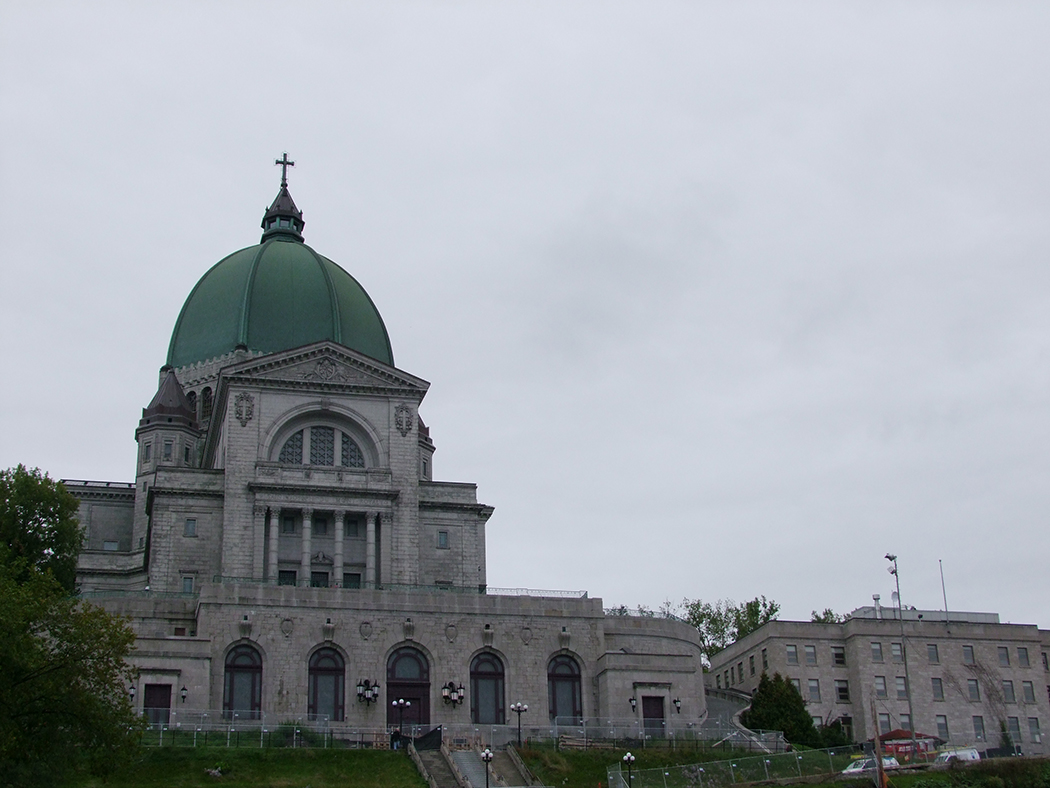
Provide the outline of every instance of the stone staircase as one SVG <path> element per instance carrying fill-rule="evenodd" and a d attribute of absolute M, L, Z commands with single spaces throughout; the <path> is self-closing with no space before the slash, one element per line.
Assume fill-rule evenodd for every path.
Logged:
<path fill-rule="evenodd" d="M 526 786 L 530 785 L 529 781 L 521 773 L 516 764 L 507 751 L 496 751 L 491 764 L 491 770 L 496 775 L 498 783 L 507 786 Z"/>
<path fill-rule="evenodd" d="M 486 768 L 478 753 L 473 750 L 454 750 L 452 754 L 453 759 L 463 776 L 476 788 L 483 788 L 486 784 Z M 489 779 L 490 786 L 496 785 L 496 781 Z"/>
<path fill-rule="evenodd" d="M 422 763 L 438 788 L 460 788 L 459 783 L 440 750 L 430 750 L 417 753 Z"/>

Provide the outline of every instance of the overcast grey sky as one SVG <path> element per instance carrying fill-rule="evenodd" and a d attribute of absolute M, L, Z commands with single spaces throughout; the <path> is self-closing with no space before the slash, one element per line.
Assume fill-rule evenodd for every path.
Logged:
<path fill-rule="evenodd" d="M 496 507 L 487 536 L 492 586 L 585 589 L 610 605 L 767 595 L 792 619 L 829 606 L 843 612 L 892 592 L 884 552 L 898 553 L 905 605 L 942 607 L 938 559 L 943 559 L 950 608 L 999 612 L 1004 620 L 1050 626 L 1050 46 L 1050 4 L 992 2 L 662 3 L 658 2 L 86 3 L 1 0 L 0 5 L 0 277 L 0 468 L 23 462 L 67 478 L 131 480 L 136 420 L 154 392 L 175 318 L 194 283 L 218 258 L 258 241 L 262 213 L 277 191 L 282 150 L 295 160 L 290 189 L 306 218 L 306 242 L 350 271 L 370 293 L 386 321 L 398 366 L 433 383 L 421 410 L 437 445 L 436 477 L 479 483 L 479 499 Z"/>

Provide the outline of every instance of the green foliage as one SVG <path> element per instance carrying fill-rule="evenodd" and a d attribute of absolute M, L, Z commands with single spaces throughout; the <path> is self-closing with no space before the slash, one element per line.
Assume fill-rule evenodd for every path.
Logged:
<path fill-rule="evenodd" d="M 684 599 L 682 605 L 682 617 L 698 630 L 701 640 L 701 650 L 707 659 L 769 621 L 776 619 L 780 609 L 779 604 L 762 596 L 738 605 L 732 600 L 719 600 L 714 604 L 698 599 L 694 600 Z"/>
<path fill-rule="evenodd" d="M 787 741 L 793 744 L 815 747 L 822 746 L 820 734 L 815 728 L 811 717 L 806 708 L 804 700 L 792 684 L 778 673 L 771 678 L 763 672 L 757 690 L 752 697 L 751 707 L 740 716 L 743 724 L 753 730 L 778 730 L 783 732 Z"/>
<path fill-rule="evenodd" d="M 812 611 L 811 616 L 811 622 L 816 623 L 824 623 L 833 624 L 842 623 L 846 620 L 846 616 L 835 613 L 831 608 L 825 608 L 822 612 Z"/>
<path fill-rule="evenodd" d="M 17 468 L 0 471 L 0 563 L 17 568 L 15 579 L 24 583 L 33 571 L 50 572 L 68 594 L 75 591 L 76 564 L 83 534 L 77 520 L 78 501 L 59 484 L 38 469 L 28 470 L 21 464 Z"/>

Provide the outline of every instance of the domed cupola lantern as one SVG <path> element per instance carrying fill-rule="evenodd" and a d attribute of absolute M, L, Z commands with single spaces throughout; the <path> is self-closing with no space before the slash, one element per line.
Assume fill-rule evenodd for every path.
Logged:
<path fill-rule="evenodd" d="M 275 160 L 275 165 L 282 167 L 281 187 L 277 196 L 264 215 L 261 225 L 264 231 L 261 238 L 261 242 L 265 242 L 269 239 L 279 237 L 303 242 L 302 230 L 305 225 L 301 212 L 295 204 L 287 188 L 287 167 L 294 166 L 295 162 L 289 160 L 286 151 L 280 160 Z"/>

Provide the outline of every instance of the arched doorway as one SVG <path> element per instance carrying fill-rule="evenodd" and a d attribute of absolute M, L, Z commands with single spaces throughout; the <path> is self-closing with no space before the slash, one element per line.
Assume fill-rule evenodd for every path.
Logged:
<path fill-rule="evenodd" d="M 476 724 L 505 724 L 504 668 L 500 659 L 494 653 L 484 652 L 476 656 L 470 664 L 471 712 L 471 721 Z"/>
<path fill-rule="evenodd" d="M 225 665 L 223 711 L 225 719 L 259 719 L 261 715 L 261 692 L 262 658 L 258 651 L 250 645 L 239 645 L 230 651 L 226 658 Z"/>
<path fill-rule="evenodd" d="M 418 649 L 411 647 L 403 647 L 396 650 L 389 658 L 387 670 L 387 725 L 396 727 L 403 722 L 408 735 L 408 725 L 429 725 L 430 701 L 429 665 L 425 656 Z M 400 700 L 404 700 L 411 704 L 401 707 L 393 705 Z"/>
<path fill-rule="evenodd" d="M 321 648 L 312 655 L 309 662 L 309 689 L 308 712 L 310 720 L 344 721 L 345 711 L 345 663 L 339 652 L 331 648 Z"/>
<path fill-rule="evenodd" d="M 581 675 L 578 663 L 570 655 L 557 655 L 549 661 L 548 669 L 549 719 L 554 722 L 577 725 L 582 723 L 582 706 Z"/>

